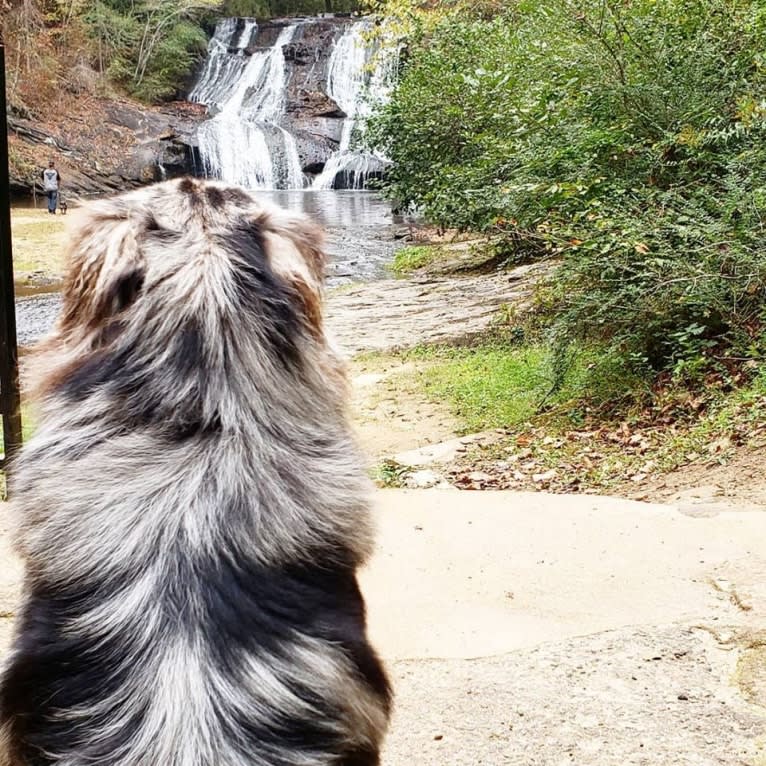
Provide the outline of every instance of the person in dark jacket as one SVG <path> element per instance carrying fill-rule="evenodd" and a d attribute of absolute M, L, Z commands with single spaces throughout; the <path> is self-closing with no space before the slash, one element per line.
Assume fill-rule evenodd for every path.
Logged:
<path fill-rule="evenodd" d="M 43 170 L 41 176 L 43 184 L 43 188 L 46 194 L 48 202 L 48 213 L 55 215 L 56 211 L 60 184 L 61 180 L 59 172 L 55 168 L 53 160 L 48 163 L 48 168 Z"/>

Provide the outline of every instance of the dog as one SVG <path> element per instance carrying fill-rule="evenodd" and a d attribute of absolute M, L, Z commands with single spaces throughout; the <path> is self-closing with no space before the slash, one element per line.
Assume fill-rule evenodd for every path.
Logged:
<path fill-rule="evenodd" d="M 68 203 L 64 199 L 60 199 L 59 204 L 59 208 L 61 212 L 62 216 L 67 214 L 68 207 Z"/>
<path fill-rule="evenodd" d="M 392 692 L 384 669 L 366 636 L 365 607 L 355 574 L 373 547 L 366 466 L 354 442 L 346 412 L 347 387 L 343 364 L 324 331 L 321 300 L 324 259 L 318 230 L 303 217 L 260 204 L 246 191 L 186 177 L 94 203 L 74 221 L 61 312 L 51 336 L 37 352 L 39 428 L 12 467 L 16 546 L 25 563 L 24 593 L 12 649 L 0 683 L 0 765 L 18 766 L 376 766 L 389 716 Z"/>

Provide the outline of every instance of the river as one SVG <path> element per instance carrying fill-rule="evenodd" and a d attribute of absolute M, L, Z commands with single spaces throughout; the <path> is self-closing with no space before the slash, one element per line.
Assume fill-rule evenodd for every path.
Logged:
<path fill-rule="evenodd" d="M 327 285 L 331 288 L 352 282 L 373 280 L 385 276 L 387 264 L 400 244 L 404 231 L 403 220 L 393 214 L 389 205 L 376 193 L 360 191 L 320 191 L 277 190 L 253 192 L 257 197 L 307 215 L 318 221 L 325 228 L 328 259 Z M 23 347 L 31 345 L 50 330 L 60 307 L 60 298 L 57 292 L 44 292 L 47 288 L 30 289 L 19 286 L 18 292 L 34 292 L 38 294 L 19 295 L 16 302 L 18 344 Z"/>

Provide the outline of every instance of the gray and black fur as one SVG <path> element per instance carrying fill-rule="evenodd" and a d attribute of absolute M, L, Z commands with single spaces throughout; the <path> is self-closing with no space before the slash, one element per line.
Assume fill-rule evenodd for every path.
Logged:
<path fill-rule="evenodd" d="M 262 206 L 242 190 L 184 178 L 93 204 L 81 215 L 72 237 L 62 313 L 55 330 L 40 351 L 39 428 L 14 467 L 16 542 L 27 569 L 14 646 L 0 684 L 0 766 L 375 766 L 389 716 L 390 690 L 382 665 L 366 639 L 365 610 L 355 574 L 373 548 L 366 474 L 347 422 L 344 369 L 326 339 L 321 310 L 323 259 L 318 231 L 302 217 Z"/>

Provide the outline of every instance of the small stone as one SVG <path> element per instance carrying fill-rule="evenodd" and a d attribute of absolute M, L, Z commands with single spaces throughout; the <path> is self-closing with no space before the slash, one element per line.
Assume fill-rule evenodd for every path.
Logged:
<path fill-rule="evenodd" d="M 410 488 L 421 489 L 434 487 L 442 481 L 442 477 L 437 474 L 433 471 L 428 469 L 422 469 L 411 473 L 406 477 L 405 482 L 406 486 Z"/>
<path fill-rule="evenodd" d="M 683 701 L 688 701 L 689 698 L 687 694 L 683 693 L 682 693 L 678 695 L 678 700 Z"/>
<path fill-rule="evenodd" d="M 439 741 L 443 740 L 443 735 L 439 734 L 440 735 L 435 735 L 434 738 L 435 741 Z"/>

